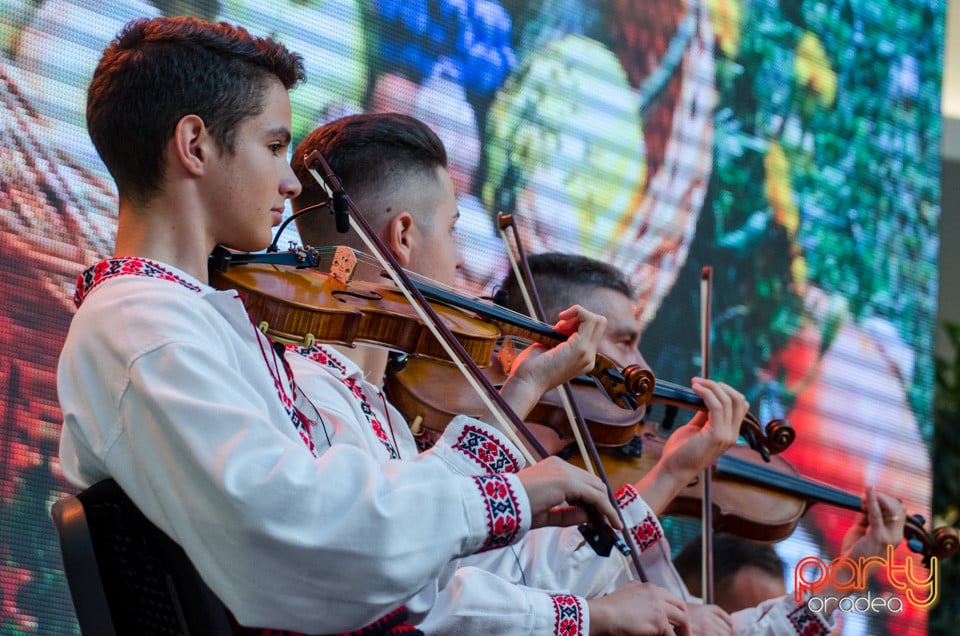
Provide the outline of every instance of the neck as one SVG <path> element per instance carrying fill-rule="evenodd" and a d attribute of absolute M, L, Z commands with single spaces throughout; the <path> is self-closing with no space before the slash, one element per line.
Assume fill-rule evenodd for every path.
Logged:
<path fill-rule="evenodd" d="M 179 201 L 168 195 L 161 195 L 146 205 L 140 206 L 134 205 L 129 199 L 121 198 L 114 256 L 122 257 L 142 257 L 171 265 L 193 276 L 204 283 L 208 282 L 207 263 L 208 257 L 214 246 L 196 210 L 196 202 Z"/>
<path fill-rule="evenodd" d="M 348 358 L 361 368 L 367 381 L 378 387 L 382 385 L 390 351 L 381 348 L 361 345 L 353 347 L 334 345 L 335 349 L 342 355 Z"/>

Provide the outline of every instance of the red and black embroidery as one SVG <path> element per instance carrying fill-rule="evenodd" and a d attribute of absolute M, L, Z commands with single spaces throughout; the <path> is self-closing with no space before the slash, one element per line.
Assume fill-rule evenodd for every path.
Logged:
<path fill-rule="evenodd" d="M 308 347 L 290 344 L 286 345 L 287 350 L 303 356 L 317 363 L 326 368 L 334 369 L 342 375 L 346 374 L 346 366 L 334 356 L 325 348 L 315 344 Z"/>
<path fill-rule="evenodd" d="M 387 434 L 387 433 L 379 419 L 377 418 L 364 393 L 361 386 L 352 378 L 342 378 L 341 382 L 348 387 L 360 403 L 361 410 L 378 440 L 382 443 L 391 459 L 399 459 L 399 453 Z"/>
<path fill-rule="evenodd" d="M 656 518 L 652 513 L 648 513 L 647 517 L 639 524 L 631 528 L 631 533 L 638 548 L 641 552 L 647 549 L 662 538 L 662 531 L 659 523 Z"/>
<path fill-rule="evenodd" d="M 283 349 L 276 351 L 258 329 L 254 328 L 256 337 L 261 349 L 261 354 L 274 382 L 279 399 L 299 436 L 314 457 L 318 457 L 312 433 L 315 422 L 304 414 L 302 410 L 296 404 L 297 389 L 291 368 L 282 355 Z M 286 379 L 286 388 L 284 386 L 277 361 L 282 365 Z"/>
<path fill-rule="evenodd" d="M 617 491 L 616 496 L 617 504 L 621 510 L 625 509 L 631 503 L 632 503 L 640 498 L 636 490 L 632 484 L 626 484 Z"/>
<path fill-rule="evenodd" d="M 466 425 L 456 441 L 452 446 L 454 450 L 464 454 L 492 474 L 517 472 L 520 468 L 518 460 L 502 442 L 499 438 L 492 436 L 481 428 L 471 425 Z"/>
<path fill-rule="evenodd" d="M 120 276 L 130 275 L 148 277 L 175 282 L 193 291 L 199 292 L 203 289 L 157 263 L 146 259 L 132 257 L 106 259 L 95 264 L 79 275 L 77 282 L 74 298 L 75 305 L 79 307 L 88 294 L 96 287 L 104 281 Z"/>
<path fill-rule="evenodd" d="M 376 415 L 359 383 L 354 379 L 346 376 L 347 368 L 345 364 L 339 360 L 327 349 L 319 345 L 313 345 L 309 347 L 291 345 L 287 345 L 287 349 L 295 352 L 315 362 L 339 375 L 339 379 L 351 392 L 360 404 L 360 409 L 378 440 L 382 443 L 391 459 L 398 459 L 400 454 L 383 425 Z"/>
<path fill-rule="evenodd" d="M 787 617 L 797 634 L 801 636 L 819 636 L 829 634 L 831 630 L 812 612 L 804 605 L 798 607 L 789 613 Z"/>
<path fill-rule="evenodd" d="M 559 594 L 550 596 L 553 602 L 555 615 L 555 633 L 559 636 L 579 636 L 583 634 L 583 610 L 579 600 L 576 596 Z"/>
<path fill-rule="evenodd" d="M 515 540 L 521 525 L 519 501 L 512 489 L 508 479 L 502 475 L 486 475 L 473 478 L 477 484 L 484 499 L 487 511 L 488 531 L 488 536 L 480 551 L 484 551 L 502 547 L 510 544 Z"/>

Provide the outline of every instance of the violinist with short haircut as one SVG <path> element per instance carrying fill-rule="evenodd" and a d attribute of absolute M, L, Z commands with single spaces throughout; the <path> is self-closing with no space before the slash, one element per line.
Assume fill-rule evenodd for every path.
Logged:
<path fill-rule="evenodd" d="M 624 275 L 611 265 L 589 258 L 569 254 L 550 253 L 530 256 L 528 264 L 548 321 L 564 303 L 577 302 L 608 319 L 598 351 L 621 365 L 638 364 L 648 367 L 640 351 L 640 308 Z M 834 626 L 833 617 L 812 611 L 782 592 L 775 597 L 745 608 L 741 604 L 728 618 L 735 634 L 827 634 Z M 888 544 L 898 545 L 902 540 L 906 516 L 903 505 L 895 499 L 868 488 L 864 498 L 865 512 L 844 536 L 842 554 L 855 560 L 862 556 L 883 556 Z M 689 618 L 693 632 L 710 633 L 718 611 L 727 616 L 719 607 L 698 605 L 699 600 L 692 596 L 678 573 L 672 568 L 667 577 L 665 569 L 651 569 L 651 578 L 687 601 Z M 496 297 L 497 302 L 517 311 L 523 310 L 522 297 L 517 281 L 511 274 L 503 283 Z M 666 445 L 675 443 L 675 437 L 689 435 L 689 424 L 675 429 Z M 669 561 L 670 546 L 664 537 L 655 547 Z M 844 593 L 824 589 L 817 593 L 822 596 L 842 597 Z M 718 555 L 718 560 L 724 562 L 726 555 Z M 724 543 L 719 543 L 717 549 L 722 551 Z M 724 595 L 718 590 L 717 598 Z"/>
<path fill-rule="evenodd" d="M 323 447 L 324 421 L 305 398 L 281 356 L 252 323 L 237 292 L 214 290 L 208 283 L 208 257 L 216 245 L 254 252 L 267 247 L 287 201 L 301 189 L 286 157 L 292 137 L 289 92 L 303 77 L 302 59 L 274 40 L 254 37 L 242 28 L 179 17 L 131 21 L 106 49 L 88 88 L 87 123 L 93 142 L 120 191 L 115 253 L 79 276 L 75 299 L 77 306 L 58 366 L 58 392 L 64 419 L 60 452 L 62 471 L 79 488 L 112 477 L 152 522 L 181 546 L 209 586 L 242 625 L 329 634 L 374 625 L 363 633 L 415 633 L 401 605 L 437 579 L 452 559 L 510 543 L 541 524 L 580 524 L 588 518 L 583 509 L 553 508 L 566 501 L 585 501 L 616 525 L 617 517 L 599 480 L 554 458 L 512 474 L 457 475 L 440 461 L 390 462 L 347 445 Z M 576 311 L 568 319 L 570 342 L 541 356 L 552 368 L 551 382 L 583 371 L 583 359 L 592 360 L 603 319 Z M 545 380 L 520 375 L 519 392 L 536 401 Z M 362 411 L 351 426 L 372 424 Z"/>
<path fill-rule="evenodd" d="M 709 405 L 708 414 L 697 418 L 671 441 L 656 469 L 638 483 L 624 488 L 617 494 L 626 521 L 641 552 L 640 559 L 645 572 L 664 587 L 629 581 L 619 559 L 598 557 L 575 530 L 539 529 L 511 547 L 453 561 L 438 581 L 407 604 L 422 630 L 431 634 L 731 634 L 735 622 L 716 606 L 691 607 L 681 599 L 689 596 L 672 565 L 656 515 L 690 479 L 734 443 L 748 406 L 742 395 L 724 384 L 695 378 L 692 389 Z M 458 213 L 442 143 L 425 124 L 404 115 L 377 114 L 346 117 L 316 129 L 294 150 L 293 165 L 304 189 L 293 205 L 297 211 L 326 201 L 326 194 L 305 169 L 303 154 L 318 149 L 388 248 L 406 269 L 449 285 L 461 260 L 453 239 Z M 379 385 L 387 363 L 387 352 L 370 347 L 347 348 L 317 345 L 289 348 L 287 357 L 308 397 L 339 395 L 343 403 L 330 415 L 325 429 L 330 447 L 351 444 L 375 457 L 417 462 L 427 457 L 441 457 L 457 471 L 469 474 L 516 470 L 521 465 L 516 450 L 496 431 L 456 417 L 429 451 L 420 454 L 401 414 L 391 406 Z M 737 634 L 827 633 L 831 619 L 813 615 L 794 605 L 791 612 L 756 610 L 737 623 Z M 362 248 L 355 234 L 338 234 L 327 211 L 297 218 L 302 241 L 313 246 L 345 244 Z M 612 357 L 623 363 L 635 361 L 638 334 L 630 335 L 630 323 L 612 328 L 609 320 L 599 346 L 614 345 Z M 872 498 L 870 541 L 878 540 L 877 529 L 891 530 L 891 526 L 877 524 L 882 505 Z M 369 425 L 355 429 L 350 412 L 368 413 Z M 629 287 L 621 293 L 631 308 Z"/>

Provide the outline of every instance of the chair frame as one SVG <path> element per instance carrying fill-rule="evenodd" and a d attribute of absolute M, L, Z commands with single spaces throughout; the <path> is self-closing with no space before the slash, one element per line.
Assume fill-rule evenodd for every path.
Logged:
<path fill-rule="evenodd" d="M 235 633 L 229 612 L 203 581 L 182 549 L 148 520 L 142 514 L 114 480 L 109 479 L 93 485 L 77 495 L 65 497 L 54 504 L 51 513 L 59 535 L 65 573 L 82 633 L 93 636 L 231 636 Z"/>

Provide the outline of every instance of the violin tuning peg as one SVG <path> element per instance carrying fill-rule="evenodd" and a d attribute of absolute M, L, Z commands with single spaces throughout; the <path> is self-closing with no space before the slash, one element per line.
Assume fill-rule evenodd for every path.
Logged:
<path fill-rule="evenodd" d="M 924 549 L 923 541 L 916 537 L 912 537 L 907 540 L 907 544 L 910 550 L 915 553 L 922 553 Z"/>

